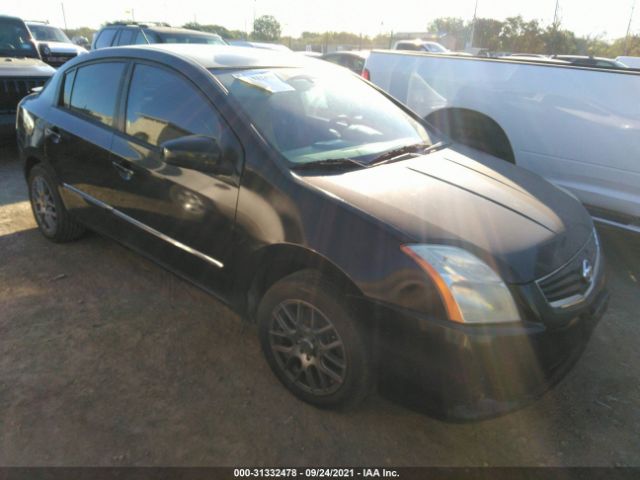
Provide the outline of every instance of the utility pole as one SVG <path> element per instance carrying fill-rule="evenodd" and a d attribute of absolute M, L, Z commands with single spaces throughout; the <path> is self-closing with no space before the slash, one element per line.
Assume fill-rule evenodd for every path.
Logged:
<path fill-rule="evenodd" d="M 632 6 L 628 24 L 628 26 L 625 39 L 625 44 L 624 53 L 625 57 L 628 53 L 629 43 L 629 41 L 631 30 L 632 21 L 635 8 L 636 0 L 634 0 L 632 4 Z"/>
<path fill-rule="evenodd" d="M 68 30 L 67 22 L 66 17 L 64 6 L 64 2 L 61 2 L 61 7 L 63 18 L 64 25 L 65 27 L 65 31 Z"/>
<path fill-rule="evenodd" d="M 475 29 L 477 17 L 477 12 L 478 0 L 476 0 L 475 4 L 473 17 L 470 36 L 470 41 L 468 46 L 466 47 L 473 48 L 475 32 Z"/>
<path fill-rule="evenodd" d="M 559 0 L 556 0 L 556 3 L 554 13 L 554 18 L 552 26 L 553 30 L 553 34 L 551 48 L 551 54 L 557 54 L 556 50 L 557 42 L 557 35 L 559 28 Z"/>

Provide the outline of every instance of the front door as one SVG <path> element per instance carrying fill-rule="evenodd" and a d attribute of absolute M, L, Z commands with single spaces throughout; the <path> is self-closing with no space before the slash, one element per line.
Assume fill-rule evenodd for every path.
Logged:
<path fill-rule="evenodd" d="M 241 149 L 236 138 L 207 97 L 190 81 L 180 73 L 154 64 L 138 63 L 133 68 L 124 115 L 123 131 L 115 134 L 112 149 L 114 162 L 119 168 L 116 186 L 107 201 L 126 220 L 139 229 L 135 247 L 206 286 L 213 286 L 218 273 L 223 272 L 230 254 L 238 192 L 238 164 L 241 160 Z M 164 162 L 162 146 L 164 142 L 189 135 L 202 135 L 214 138 L 220 145 L 223 155 L 219 170 L 213 173 L 170 165 Z"/>

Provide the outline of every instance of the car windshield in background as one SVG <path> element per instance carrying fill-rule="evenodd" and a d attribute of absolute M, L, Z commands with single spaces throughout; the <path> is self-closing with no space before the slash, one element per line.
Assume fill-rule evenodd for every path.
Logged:
<path fill-rule="evenodd" d="M 7 57 L 28 57 L 39 58 L 38 53 L 30 38 L 29 32 L 22 23 L 9 19 L 0 19 L 0 56 Z"/>
<path fill-rule="evenodd" d="M 166 33 L 158 33 L 159 36 L 162 43 L 179 43 L 198 44 L 221 45 L 227 44 L 221 37 L 216 35 L 198 34 L 178 32 L 168 32 Z"/>
<path fill-rule="evenodd" d="M 44 42 L 50 41 L 51 42 L 72 43 L 62 30 L 58 28 L 50 26 L 42 25 L 29 25 L 29 28 L 36 40 Z"/>
<path fill-rule="evenodd" d="M 349 72 L 344 73 L 331 69 L 291 68 L 258 69 L 231 71 L 212 71 L 241 106 L 259 131 L 293 166 L 330 160 L 349 159 L 364 164 L 371 162 L 383 154 L 410 145 L 429 146 L 432 142 L 427 130 L 386 97 Z"/>

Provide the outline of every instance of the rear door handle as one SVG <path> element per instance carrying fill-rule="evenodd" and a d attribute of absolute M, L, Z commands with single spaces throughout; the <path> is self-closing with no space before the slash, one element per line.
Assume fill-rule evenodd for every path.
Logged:
<path fill-rule="evenodd" d="M 120 176 L 125 180 L 130 180 L 133 175 L 134 175 L 134 171 L 126 167 L 121 163 L 117 161 L 113 160 L 112 163 L 113 167 L 117 170 Z"/>
<path fill-rule="evenodd" d="M 52 143 L 57 144 L 61 143 L 62 137 L 57 127 L 53 126 L 54 127 L 49 127 L 45 128 L 45 136 L 50 139 Z"/>

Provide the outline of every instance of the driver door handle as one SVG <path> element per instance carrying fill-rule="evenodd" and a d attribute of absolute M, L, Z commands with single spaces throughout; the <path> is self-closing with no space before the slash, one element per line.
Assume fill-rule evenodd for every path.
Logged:
<path fill-rule="evenodd" d="M 132 170 L 126 167 L 121 163 L 117 161 L 113 160 L 112 163 L 113 167 L 117 170 L 120 176 L 125 180 L 130 180 L 133 176 L 135 172 Z"/>
<path fill-rule="evenodd" d="M 61 143 L 62 139 L 62 137 L 57 127 L 53 126 L 55 127 L 46 127 L 45 130 L 45 136 L 50 139 L 52 143 L 57 144 Z"/>

